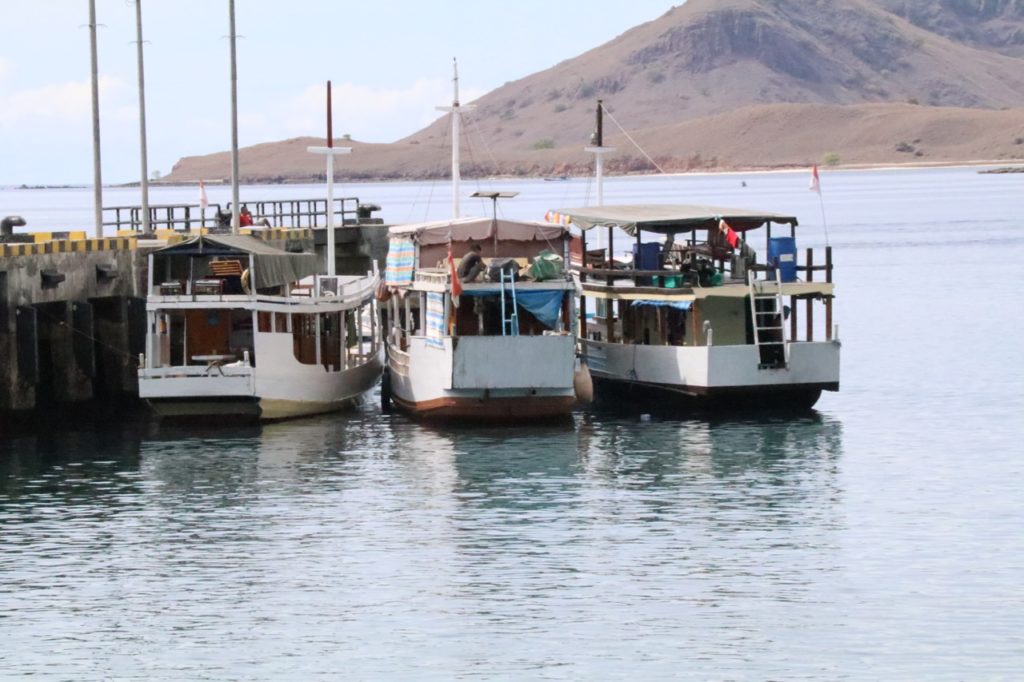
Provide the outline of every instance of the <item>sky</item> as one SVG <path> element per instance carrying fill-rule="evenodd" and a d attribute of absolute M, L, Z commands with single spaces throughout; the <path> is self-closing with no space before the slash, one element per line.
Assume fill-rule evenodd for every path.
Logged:
<path fill-rule="evenodd" d="M 306 135 L 324 136 L 325 81 L 332 80 L 335 137 L 347 134 L 363 142 L 392 142 L 411 134 L 442 115 L 433 108 L 451 102 L 451 58 L 458 58 L 462 102 L 468 102 L 503 84 L 530 75 L 603 44 L 636 25 L 657 18 L 683 0 L 634 0 L 604 4 L 589 0 L 289 0 L 236 0 L 236 16 L 240 147 Z M 88 0 L 0 0 L 0 185 L 93 183 Z M 230 149 L 230 80 L 227 0 L 142 0 L 148 170 L 166 175 L 179 158 Z M 104 185 L 137 181 L 141 174 L 134 0 L 97 0 L 102 172 Z"/>

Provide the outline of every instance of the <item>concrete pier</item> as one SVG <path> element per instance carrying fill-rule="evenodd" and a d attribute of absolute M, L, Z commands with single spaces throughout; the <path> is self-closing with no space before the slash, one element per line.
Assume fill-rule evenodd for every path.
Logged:
<path fill-rule="evenodd" d="M 88 400 L 101 395 L 131 394 L 135 389 L 131 374 L 132 336 L 129 329 L 130 313 L 119 316 L 115 313 L 134 307 L 144 311 L 144 303 L 137 296 L 139 269 L 135 240 L 128 238 L 94 240 L 60 241 L 24 244 L 0 244 L 0 411 L 23 411 Z M 98 359 L 96 350 L 99 343 L 103 344 L 103 357 Z"/>

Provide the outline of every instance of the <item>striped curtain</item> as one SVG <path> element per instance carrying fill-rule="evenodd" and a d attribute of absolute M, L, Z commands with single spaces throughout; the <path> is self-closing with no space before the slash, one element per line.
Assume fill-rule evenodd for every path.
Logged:
<path fill-rule="evenodd" d="M 409 238 L 394 237 L 389 240 L 389 249 L 386 261 L 385 284 L 392 287 L 402 287 L 409 286 L 413 279 L 415 252 L 414 242 Z"/>

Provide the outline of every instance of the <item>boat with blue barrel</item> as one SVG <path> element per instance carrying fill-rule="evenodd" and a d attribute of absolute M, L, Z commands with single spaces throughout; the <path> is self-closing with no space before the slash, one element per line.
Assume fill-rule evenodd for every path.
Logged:
<path fill-rule="evenodd" d="M 800 263 L 796 247 L 796 217 L 766 212 L 694 205 L 608 205 L 548 211 L 547 220 L 581 230 L 578 271 L 581 288 L 579 339 L 581 355 L 589 367 L 598 399 L 621 393 L 662 404 L 700 407 L 809 409 L 824 391 L 840 390 L 840 343 L 833 319 L 834 284 L 831 246 L 825 248 L 824 259 L 817 264 L 811 248 Z M 632 259 L 624 263 L 611 257 L 611 250 L 587 250 L 587 235 L 606 229 L 610 245 L 617 230 L 632 237 Z M 767 259 L 759 263 L 750 237 L 763 227 Z M 588 313 L 588 301 L 594 301 L 594 311 Z"/>

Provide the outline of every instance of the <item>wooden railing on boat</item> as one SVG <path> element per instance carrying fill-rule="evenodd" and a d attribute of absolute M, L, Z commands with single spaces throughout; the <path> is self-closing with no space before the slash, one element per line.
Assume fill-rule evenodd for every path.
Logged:
<path fill-rule="evenodd" d="M 790 339 L 797 339 L 798 327 L 798 300 L 805 300 L 806 321 L 805 325 L 806 341 L 814 341 L 814 300 L 822 300 L 825 317 L 824 328 L 825 340 L 830 341 L 834 337 L 833 316 L 833 298 L 831 294 L 812 293 L 790 296 Z M 679 269 L 637 270 L 627 267 L 620 268 L 588 267 L 584 258 L 582 264 L 578 261 L 572 262 L 571 269 L 579 274 L 581 283 L 586 282 L 590 277 L 603 279 L 606 284 L 612 284 L 615 280 L 632 279 L 635 287 L 660 288 L 638 283 L 637 278 L 649 279 L 655 277 L 677 276 L 681 274 Z M 824 250 L 824 265 L 815 265 L 814 249 L 806 248 L 804 263 L 795 262 L 795 269 L 798 276 L 802 274 L 805 282 L 815 282 L 815 273 L 824 273 L 824 283 L 833 283 L 833 271 L 832 246 L 826 246 Z M 762 264 L 752 264 L 747 266 L 748 270 L 764 275 L 775 270 L 772 266 Z M 732 274 L 730 269 L 726 269 L 724 259 L 715 260 L 718 272 Z M 725 279 L 723 284 L 736 283 L 745 283 L 745 279 Z M 680 286 L 674 287 L 661 287 L 667 295 Z M 581 315 L 586 316 L 585 303 L 580 306 Z M 602 258 L 601 266 L 608 262 Z M 690 276 L 697 277 L 694 270 Z"/>

